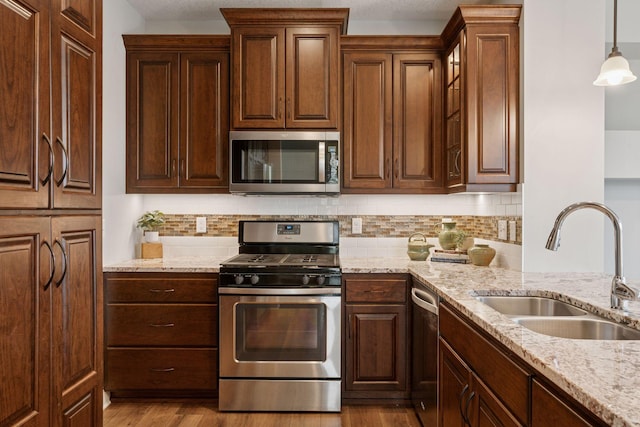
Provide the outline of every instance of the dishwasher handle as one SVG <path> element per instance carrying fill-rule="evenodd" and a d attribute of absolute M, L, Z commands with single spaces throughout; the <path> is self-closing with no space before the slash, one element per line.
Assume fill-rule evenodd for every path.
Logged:
<path fill-rule="evenodd" d="M 434 296 L 426 292 L 416 288 L 412 288 L 411 293 L 411 297 L 413 302 L 420 307 L 438 316 L 438 309 L 437 302 Z"/>

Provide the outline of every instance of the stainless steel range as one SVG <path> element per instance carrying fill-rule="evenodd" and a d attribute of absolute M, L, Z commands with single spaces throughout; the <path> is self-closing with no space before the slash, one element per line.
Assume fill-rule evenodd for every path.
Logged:
<path fill-rule="evenodd" d="M 337 221 L 239 221 L 239 254 L 221 264 L 219 290 L 220 328 L 220 348 L 219 411 L 316 411 L 339 412 L 341 407 L 341 277 L 339 259 L 339 225 Z"/>

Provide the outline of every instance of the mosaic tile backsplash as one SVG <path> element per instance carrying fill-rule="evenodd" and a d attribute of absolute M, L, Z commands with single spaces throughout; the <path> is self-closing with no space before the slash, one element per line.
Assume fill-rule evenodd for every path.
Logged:
<path fill-rule="evenodd" d="M 277 220 L 281 221 L 292 220 L 338 220 L 340 224 L 340 237 L 372 238 L 393 237 L 407 237 L 416 232 L 422 233 L 427 237 L 437 237 L 443 216 L 417 215 L 349 215 L 327 216 L 299 215 L 293 216 L 271 215 L 251 215 L 167 214 L 164 226 L 159 229 L 161 236 L 169 236 L 174 237 L 185 236 L 230 237 L 237 236 L 238 220 Z M 446 216 L 456 223 L 456 228 L 462 231 L 468 236 L 472 237 L 521 245 L 521 217 L 517 216 Z M 498 220 L 516 221 L 516 242 L 498 239 Z M 351 221 L 353 217 L 363 218 L 362 234 L 351 234 Z M 207 227 L 207 233 L 196 233 L 196 217 L 206 217 Z"/>

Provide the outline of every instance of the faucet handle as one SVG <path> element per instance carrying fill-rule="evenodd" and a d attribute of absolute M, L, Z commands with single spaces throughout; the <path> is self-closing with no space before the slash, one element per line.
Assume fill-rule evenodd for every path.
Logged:
<path fill-rule="evenodd" d="M 626 284 L 624 277 L 614 276 L 612 283 L 611 294 L 611 307 L 615 309 L 619 309 L 623 308 L 623 303 L 619 300 L 635 300 L 639 299 L 640 291 L 636 288 Z"/>

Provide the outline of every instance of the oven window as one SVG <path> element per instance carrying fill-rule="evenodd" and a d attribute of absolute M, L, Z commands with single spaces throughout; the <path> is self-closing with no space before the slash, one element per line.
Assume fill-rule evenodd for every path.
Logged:
<path fill-rule="evenodd" d="M 319 157 L 317 141 L 260 140 L 262 141 L 233 141 L 232 147 L 233 175 L 233 181 L 237 183 L 314 183 L 318 181 L 318 167 Z"/>
<path fill-rule="evenodd" d="M 313 304 L 241 303 L 236 306 L 236 356 L 239 361 L 324 361 L 326 357 L 326 305 L 317 303 Z"/>

